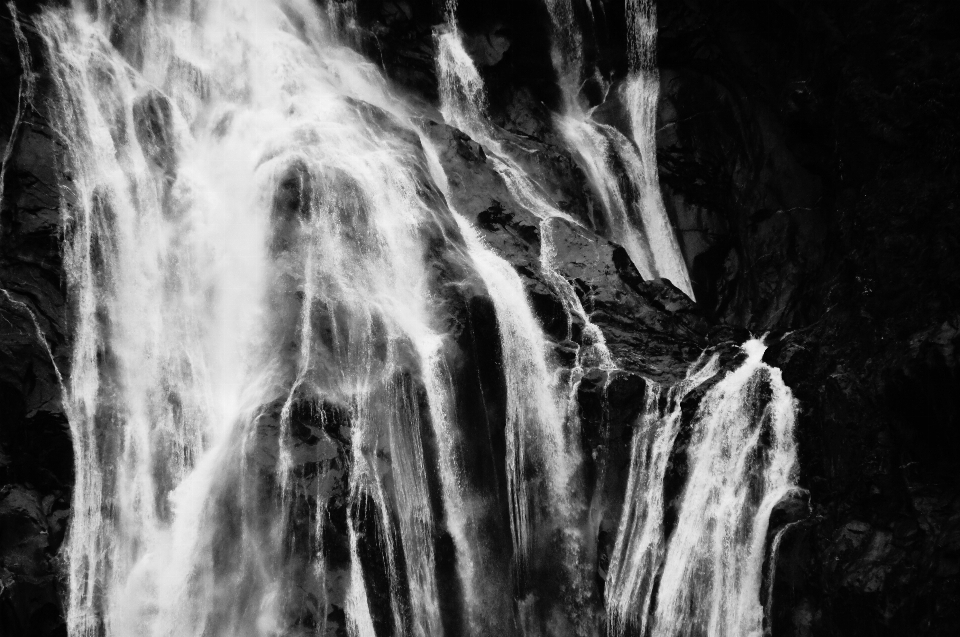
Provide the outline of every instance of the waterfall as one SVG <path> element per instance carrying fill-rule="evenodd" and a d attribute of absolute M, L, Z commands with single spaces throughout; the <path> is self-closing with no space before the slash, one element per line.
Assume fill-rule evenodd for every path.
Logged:
<path fill-rule="evenodd" d="M 779 371 L 763 363 L 764 344 L 754 339 L 743 346 L 747 359 L 705 395 L 698 408 L 688 452 L 689 473 L 680 503 L 677 525 L 667 549 L 657 601 L 653 632 L 654 636 L 706 634 L 725 636 L 762 634 L 763 611 L 759 599 L 769 519 L 774 506 L 793 490 L 797 472 L 797 451 L 793 434 L 796 406 L 790 390 L 784 385 Z"/>
<path fill-rule="evenodd" d="M 654 249 L 658 270 L 693 298 L 692 284 L 674 232 L 666 213 L 659 182 L 656 152 L 656 124 L 659 93 L 659 72 L 656 62 L 656 39 L 657 35 L 656 6 L 654 0 L 626 0 L 628 27 L 630 72 L 622 90 L 630 119 L 633 137 L 639 152 L 639 170 L 633 169 L 631 173 L 640 177 L 641 209 L 644 215 L 644 225 Z M 632 156 L 628 161 L 630 165 L 635 165 Z"/>
<path fill-rule="evenodd" d="M 708 358 L 703 357 L 694 364 L 684 380 L 669 389 L 664 397 L 660 385 L 652 384 L 647 388 L 644 412 L 632 438 L 629 470 L 624 505 L 611 558 L 605 594 L 608 617 L 608 632 L 612 635 L 623 635 L 629 625 L 635 626 L 639 635 L 646 635 L 647 614 L 654 589 L 654 580 L 661 565 L 665 542 L 664 519 L 665 507 L 663 486 L 672 452 L 681 427 L 681 406 L 686 397 L 718 372 L 718 357 L 714 355 Z"/>
<path fill-rule="evenodd" d="M 586 496 L 576 474 L 582 465 L 579 422 L 575 397 L 586 365 L 610 371 L 617 368 L 600 331 L 591 321 L 571 283 L 558 272 L 553 241 L 554 224 L 561 220 L 576 226 L 581 225 L 557 207 L 534 180 L 508 152 L 497 128 L 488 120 L 484 83 L 476 66 L 464 48 L 453 3 L 447 3 L 447 22 L 436 35 L 438 80 L 440 85 L 441 111 L 446 122 L 462 130 L 485 148 L 485 153 L 517 203 L 540 220 L 540 272 L 559 299 L 567 316 L 567 340 L 572 342 L 572 328 L 574 316 L 583 324 L 583 338 L 572 369 L 564 381 L 559 379 L 560 371 L 543 359 L 546 353 L 541 345 L 508 350 L 536 360 L 507 363 L 509 438 L 508 468 L 512 531 L 521 570 L 559 561 L 566 600 L 538 600 L 535 593 L 525 602 L 530 615 L 537 604 L 553 605 L 549 622 L 582 634 L 596 629 L 586 627 L 580 610 L 592 593 L 584 553 L 591 540 L 584 536 L 589 514 Z M 522 478 L 530 462 L 537 464 L 545 476 L 545 491 L 532 491 L 529 478 Z M 535 621 L 520 620 L 527 635 L 542 631 Z M 501 321 L 501 330 L 509 336 L 516 328 Z M 534 537 L 542 538 L 535 548 Z M 535 373 L 523 372 L 523 366 Z"/>
<path fill-rule="evenodd" d="M 396 94 L 378 68 L 351 49 L 357 18 L 352 4 L 319 10 L 311 0 L 113 0 L 46 10 L 38 20 L 55 88 L 53 122 L 64 145 L 61 226 L 73 350 L 64 398 L 74 444 L 76 481 L 66 549 L 67 629 L 71 637 L 326 634 L 337 624 L 354 637 L 473 635 L 591 635 L 602 630 L 592 554 L 597 542 L 586 495 L 578 390 L 588 370 L 617 373 L 617 364 L 559 264 L 554 234 L 562 223 L 579 227 L 515 159 L 487 115 L 482 77 L 465 51 L 451 7 L 436 39 L 442 116 L 482 145 L 516 203 L 540 220 L 539 273 L 567 314 L 567 342 L 582 325 L 575 359 L 563 367 L 531 307 L 520 276 L 451 205 L 450 187 L 415 107 Z M 777 371 L 762 363 L 762 345 L 751 340 L 744 364 L 706 392 L 692 424 L 687 479 L 674 532 L 666 530 L 663 482 L 684 424 L 681 403 L 720 372 L 717 358 L 704 356 L 675 388 L 648 388 L 645 413 L 633 436 L 628 483 L 605 593 L 608 629 L 619 634 L 638 624 L 658 634 L 749 634 L 762 618 L 759 591 L 769 512 L 793 480 L 792 400 Z M 655 185 L 655 156 L 581 112 L 567 132 L 610 214 L 627 215 L 629 198 L 615 187 L 609 155 Z M 644 204 L 631 255 L 653 273 L 669 277 L 660 240 L 649 218 L 660 207 Z M 489 312 L 491 340 L 469 346 L 475 312 Z M 464 359 L 484 358 L 495 379 L 486 382 Z"/>
<path fill-rule="evenodd" d="M 655 5 L 649 0 L 627 0 L 628 36 L 630 71 L 620 91 L 630 121 L 633 143 L 612 126 L 595 121 L 580 97 L 581 84 L 587 77 L 587 69 L 583 68 L 583 39 L 578 26 L 572 0 L 548 0 L 554 34 L 552 57 L 558 75 L 563 96 L 562 111 L 556 117 L 556 127 L 584 170 L 593 189 L 599 197 L 610 231 L 624 247 L 645 279 L 666 277 L 692 299 L 694 295 L 688 272 L 673 228 L 667 215 L 660 191 L 656 158 L 656 121 L 659 86 L 655 60 L 656 32 Z M 625 177 L 625 186 L 621 186 L 615 168 L 618 164 Z M 598 71 L 593 70 L 593 78 L 603 83 Z"/>
<path fill-rule="evenodd" d="M 470 571 L 468 516 L 451 409 L 455 391 L 445 371 L 446 340 L 426 248 L 437 241 L 462 241 L 429 176 L 426 156 L 414 140 L 420 134 L 373 66 L 339 43 L 308 2 L 247 2 L 108 4 L 46 13 L 39 24 L 51 56 L 59 97 L 56 125 L 71 151 L 63 210 L 64 258 L 74 320 L 74 347 L 68 401 L 78 474 L 68 546 L 69 634 L 258 634 L 280 632 L 297 620 L 294 608 L 307 601 L 322 615 L 332 594 L 348 610 L 352 632 L 366 636 L 387 626 L 395 634 L 443 635 L 436 549 L 438 514 L 453 537 L 460 569 Z M 350 567 L 324 564 L 324 533 L 331 520 L 322 483 L 330 471 L 348 472 L 346 514 Z M 441 504 L 431 501 L 426 444 L 437 445 Z M 330 588 L 337 576 L 349 580 L 346 593 Z M 317 485 L 306 492 L 296 486 L 312 476 Z M 296 551 L 318 552 L 305 566 Z M 336 445 L 347 445 L 349 458 L 338 458 Z"/>
<path fill-rule="evenodd" d="M 531 501 L 524 469 L 527 465 L 527 450 L 537 444 L 547 445 L 542 451 L 548 465 L 562 464 L 563 449 L 557 447 L 557 440 L 549 431 L 560 419 L 551 389 L 552 381 L 546 360 L 547 346 L 539 326 L 526 300 L 519 277 L 510 265 L 482 246 L 481 239 L 462 217 L 457 217 L 479 272 L 495 301 L 503 350 L 512 354 L 504 357 L 508 407 L 507 422 L 507 477 L 510 493 L 511 526 L 518 564 L 522 568 L 531 551 Z M 562 471 L 554 468 L 553 475 Z"/>
<path fill-rule="evenodd" d="M 685 379 L 669 390 L 664 401 L 657 385 L 648 390 L 645 412 L 634 434 L 626 499 L 611 560 L 606 596 L 609 635 L 639 634 L 660 637 L 711 635 L 760 637 L 763 633 L 762 574 L 770 515 L 774 506 L 794 490 L 797 471 L 797 451 L 793 433 L 796 405 L 778 370 L 763 363 L 764 344 L 757 339 L 743 344 L 744 362 L 706 391 L 689 426 L 693 429 L 686 452 L 688 468 L 685 485 L 679 498 L 677 523 L 667 539 L 664 528 L 664 482 L 672 450 L 683 425 L 681 408 L 684 398 L 718 373 L 717 358 L 697 361 Z M 771 566 L 776 558 L 779 533 L 771 550 Z"/>

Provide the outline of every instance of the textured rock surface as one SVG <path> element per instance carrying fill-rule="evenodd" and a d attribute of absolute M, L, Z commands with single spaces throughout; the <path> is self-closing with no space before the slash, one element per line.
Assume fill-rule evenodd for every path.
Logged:
<path fill-rule="evenodd" d="M 5 635 L 57 635 L 64 631 L 59 585 L 61 566 L 59 552 L 66 529 L 73 478 L 73 460 L 69 430 L 60 399 L 61 391 L 57 369 L 65 371 L 68 363 L 66 310 L 60 270 L 57 146 L 45 117 L 45 102 L 49 87 L 38 65 L 33 97 L 21 91 L 21 56 L 4 6 L 0 23 L 0 117 L 0 147 L 12 150 L 5 171 L 0 212 L 0 626 Z M 31 39 L 33 60 L 42 60 L 36 41 Z M 18 108 L 21 114 L 19 126 L 13 130 Z"/>
<path fill-rule="evenodd" d="M 642 282 L 621 248 L 594 234 L 592 196 L 579 169 L 559 146 L 548 115 L 559 99 L 548 51 L 549 23 L 543 4 L 535 1 L 461 1 L 460 18 L 489 85 L 492 115 L 533 158 L 528 166 L 582 226 L 552 221 L 557 266 L 605 336 L 622 369 L 608 379 L 594 369 L 581 384 L 579 398 L 587 446 L 615 467 L 600 496 L 608 503 L 607 528 L 616 518 L 631 427 L 641 407 L 644 378 L 670 383 L 707 346 L 740 342 L 750 333 L 772 332 L 768 361 L 781 367 L 800 401 L 801 484 L 809 490 L 813 514 L 784 533 L 774 586 L 774 635 L 953 635 L 960 631 L 960 476 L 955 463 L 960 451 L 960 280 L 957 188 L 960 183 L 960 74 L 959 9 L 950 2 L 867 0 L 848 2 L 679 0 L 659 3 L 662 92 L 658 141 L 662 190 L 682 241 L 699 301 L 696 307 L 667 282 Z M 0 634 L 63 635 L 59 555 L 70 499 L 72 454 L 56 369 L 68 374 L 67 319 L 59 262 L 57 144 L 45 120 L 43 53 L 31 39 L 37 93 L 22 103 L 20 57 L 5 7 L 0 9 L 0 148 L 12 143 L 0 212 L 0 597 Z M 452 203 L 520 273 L 560 360 L 570 353 L 562 307 L 540 264 L 541 224 L 515 203 L 478 144 L 442 123 L 424 121 L 451 181 Z M 399 88 L 427 104 L 436 100 L 432 29 L 441 17 L 429 0 L 359 1 L 354 32 L 357 46 L 382 63 Z M 328 546 L 341 548 L 349 506 L 342 491 L 347 470 L 349 422 L 330 404 L 321 420 L 307 409 L 296 428 L 306 479 L 323 474 L 335 499 Z M 598 2 L 595 61 L 614 81 L 625 73 L 622 2 Z M 465 326 L 490 327 L 489 299 L 465 292 L 450 311 L 461 326 L 455 357 L 483 370 L 499 357 L 470 347 Z M 784 508 L 778 526 L 797 517 Z M 600 115 L 617 124 L 614 108 Z M 28 14 L 37 3 L 17 3 Z M 11 129 L 19 107 L 23 123 Z M 589 84 L 584 93 L 600 101 Z"/>

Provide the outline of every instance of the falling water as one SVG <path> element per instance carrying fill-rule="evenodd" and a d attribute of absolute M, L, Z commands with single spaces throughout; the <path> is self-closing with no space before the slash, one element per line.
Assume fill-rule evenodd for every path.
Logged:
<path fill-rule="evenodd" d="M 784 525 L 777 531 L 771 544 L 768 563 L 766 600 L 764 604 L 764 610 L 765 628 L 764 633 L 765 637 L 772 636 L 774 591 L 774 586 L 776 579 L 776 570 L 779 557 L 780 547 L 784 537 L 791 529 L 803 524 L 804 520 L 798 520 Z"/>
<path fill-rule="evenodd" d="M 665 507 L 663 486 L 673 448 L 681 427 L 681 408 L 684 398 L 718 373 L 718 357 L 714 355 L 708 358 L 703 357 L 692 366 L 685 379 L 669 389 L 664 397 L 660 386 L 652 383 L 647 389 L 645 410 L 632 438 L 629 471 L 623 510 L 610 563 L 605 593 L 608 616 L 608 632 L 612 635 L 623 635 L 629 625 L 635 626 L 639 635 L 646 635 L 646 616 L 654 589 L 654 580 L 660 567 L 665 547 L 665 532 L 663 526 Z"/>
<path fill-rule="evenodd" d="M 644 278 L 666 277 L 693 299 L 693 292 L 686 266 L 662 200 L 657 172 L 655 130 L 659 84 L 655 67 L 656 23 L 653 3 L 647 0 L 627 0 L 630 71 L 622 89 L 634 139 L 633 144 L 616 128 L 592 120 L 592 109 L 587 109 L 580 97 L 581 84 L 586 79 L 583 64 L 583 41 L 575 16 L 573 4 L 576 0 L 547 0 L 554 31 L 553 62 L 558 74 L 563 98 L 562 112 L 556 116 L 556 127 L 584 170 L 602 205 L 610 231 L 624 247 Z M 627 179 L 622 187 L 614 166 L 619 164 Z"/>
<path fill-rule="evenodd" d="M 349 49 L 350 8 L 320 14 L 309 0 L 128 1 L 46 11 L 39 21 L 57 90 L 55 124 L 68 149 L 62 210 L 63 254 L 73 325 L 72 360 L 65 391 L 77 472 L 67 549 L 70 636 L 325 634 L 331 607 L 344 608 L 351 636 L 596 634 L 600 623 L 584 609 L 593 567 L 584 557 L 590 553 L 576 392 L 588 368 L 613 371 L 617 366 L 570 283 L 559 272 L 552 234 L 559 223 L 573 223 L 510 155 L 484 112 L 483 85 L 451 18 L 436 39 L 444 118 L 481 142 L 515 200 L 541 220 L 540 273 L 567 311 L 569 340 L 575 320 L 584 327 L 572 370 L 559 367 L 517 275 L 446 202 L 449 188 L 436 154 L 407 105 L 389 90 L 378 69 Z M 629 484 L 606 591 L 609 626 L 618 630 L 654 615 L 654 634 L 753 634 L 768 513 L 793 478 L 792 401 L 777 372 L 762 363 L 762 346 L 751 341 L 746 362 L 707 393 L 693 423 L 688 476 L 675 532 L 666 538 L 662 482 L 681 423 L 680 402 L 718 372 L 716 358 L 703 359 L 677 387 L 649 392 L 646 415 L 633 440 Z M 484 534 L 501 510 L 470 473 L 467 425 L 459 421 L 454 326 L 465 289 L 491 302 L 495 315 L 505 396 L 505 513 L 513 546 L 499 548 Z M 536 568 L 553 569 L 564 599 L 537 600 Z M 615 133 L 588 122 L 575 130 L 600 135 L 583 161 L 604 156 Z M 633 146 L 621 140 L 617 152 L 629 164 Z M 665 275 L 653 240 L 650 267 Z M 597 184 L 609 168 L 597 162 Z M 607 189 L 612 210 L 620 193 Z"/>
<path fill-rule="evenodd" d="M 549 431 L 560 419 L 551 389 L 552 381 L 546 360 L 547 346 L 540 328 L 526 300 L 519 277 L 509 264 L 488 250 L 484 250 L 476 232 L 460 217 L 461 228 L 475 258 L 477 267 L 497 306 L 498 325 L 504 351 L 514 352 L 517 356 L 505 357 L 504 373 L 507 390 L 507 478 L 510 495 L 511 527 L 521 569 L 531 550 L 530 523 L 531 498 L 524 470 L 528 463 L 527 450 L 537 444 L 546 446 L 541 451 L 549 466 L 562 466 L 563 449 L 557 447 L 557 439 Z"/>
<path fill-rule="evenodd" d="M 659 72 L 656 62 L 656 39 L 657 35 L 656 4 L 653 0 L 626 0 L 630 73 L 622 88 L 623 96 L 631 122 L 633 137 L 639 152 L 639 165 L 629 172 L 639 177 L 644 225 L 655 251 L 658 271 L 671 280 L 693 298 L 692 284 L 674 232 L 666 213 L 659 183 L 656 149 L 656 125 L 659 94 Z M 628 165 L 635 166 L 634 155 L 627 159 Z"/>
<path fill-rule="evenodd" d="M 742 346 L 747 358 L 705 393 L 691 422 L 692 432 L 687 452 L 688 476 L 680 496 L 678 519 L 668 541 L 664 534 L 664 484 L 668 463 L 682 425 L 681 403 L 688 394 L 718 373 L 716 358 L 696 363 L 686 379 L 670 390 L 664 402 L 656 385 L 648 392 L 646 409 L 633 441 L 627 493 L 611 563 L 607 592 L 608 634 L 620 636 L 626 633 L 669 637 L 682 636 L 761 636 L 764 610 L 761 604 L 761 584 L 769 519 L 774 506 L 794 490 L 798 463 L 793 432 L 796 405 L 778 370 L 763 363 L 764 344 L 753 339 Z"/>
<path fill-rule="evenodd" d="M 386 620 L 395 634 L 442 635 L 434 542 L 437 522 L 427 483 L 426 440 L 436 440 L 445 526 L 453 536 L 460 568 L 469 574 L 468 536 L 450 406 L 455 398 L 443 359 L 446 346 L 425 246 L 458 233 L 427 173 L 426 160 L 404 131 L 419 135 L 372 66 L 339 44 L 307 2 L 246 2 L 120 4 L 46 13 L 39 26 L 51 53 L 60 99 L 59 130 L 71 149 L 70 181 L 63 208 L 64 256 L 76 327 L 68 406 L 79 470 L 69 542 L 69 632 L 73 636 L 146 632 L 157 635 L 274 634 L 290 627 L 302 591 L 315 591 L 322 614 L 330 593 L 322 553 L 327 504 L 321 491 L 296 492 L 295 476 L 332 470 L 339 424 L 325 422 L 326 404 L 350 427 L 348 530 L 351 557 L 345 605 L 354 634 L 369 635 Z M 310 425 L 319 439 L 320 458 L 294 438 L 296 428 Z M 294 558 L 297 541 L 318 554 L 306 570 Z M 371 567 L 387 578 L 387 597 L 369 589 Z M 312 537 L 297 539 L 303 513 L 312 516 Z M 388 483 L 382 464 L 384 456 L 393 459 Z"/>
<path fill-rule="evenodd" d="M 580 425 L 575 398 L 586 365 L 609 371 L 617 367 L 605 344 L 602 332 L 592 323 L 571 284 L 557 270 L 553 233 L 558 219 L 579 227 L 579 223 L 560 210 L 507 150 L 499 132 L 487 116 L 484 84 L 477 67 L 465 50 L 455 17 L 455 4 L 448 4 L 448 21 L 437 34 L 437 61 L 442 113 L 446 122 L 458 128 L 482 145 L 488 158 L 518 204 L 540 220 L 540 271 L 563 305 L 567 319 L 567 341 L 571 341 L 574 318 L 581 323 L 583 336 L 572 371 L 561 381 L 557 368 L 543 360 L 545 352 L 542 346 L 517 348 L 536 358 L 508 364 L 508 412 L 512 418 L 509 433 L 511 444 L 508 462 L 512 530 L 521 570 L 526 567 L 534 536 L 547 539 L 539 548 L 538 560 L 559 563 L 569 599 L 560 601 L 550 621 L 567 627 L 560 630 L 589 631 L 575 616 L 590 593 L 589 574 L 584 552 L 590 541 L 585 535 L 588 511 L 583 485 L 575 479 L 583 461 L 580 449 Z M 521 478 L 530 461 L 538 463 L 545 475 L 546 492 L 532 493 L 528 479 Z M 521 620 L 528 634 L 542 630 Z M 501 329 L 508 334 L 515 329 L 501 321 Z M 535 520 L 531 510 L 536 508 L 542 511 Z M 523 373 L 525 367 L 535 373 Z M 511 366 L 518 372 L 511 376 Z"/>
<path fill-rule="evenodd" d="M 756 339 L 742 346 L 747 359 L 706 394 L 697 409 L 688 450 L 689 475 L 681 498 L 677 524 L 669 542 L 658 593 L 653 630 L 655 636 L 710 634 L 722 637 L 761 636 L 763 613 L 760 591 L 768 525 L 772 508 L 793 490 L 797 472 L 797 451 L 793 434 L 796 406 L 790 390 L 783 383 L 780 371 L 763 363 L 764 345 Z"/>

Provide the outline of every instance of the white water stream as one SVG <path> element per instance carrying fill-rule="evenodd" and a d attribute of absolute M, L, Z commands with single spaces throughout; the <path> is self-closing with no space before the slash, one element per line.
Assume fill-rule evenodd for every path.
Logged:
<path fill-rule="evenodd" d="M 577 157 L 601 203 L 612 236 L 622 243 L 644 279 L 665 277 L 693 299 L 694 295 L 686 265 L 674 230 L 667 215 L 660 190 L 656 157 L 656 123 L 659 83 L 655 60 L 656 34 L 655 4 L 651 0 L 627 0 L 626 7 L 630 70 L 620 89 L 622 101 L 629 117 L 633 142 L 612 126 L 595 121 L 593 115 L 594 108 L 587 108 L 580 96 L 581 84 L 592 74 L 604 82 L 596 70 L 584 69 L 583 39 L 575 17 L 574 4 L 583 1 L 589 10 L 590 0 L 548 0 L 554 34 L 552 58 L 559 77 L 563 100 L 562 111 L 556 117 L 556 125 L 571 152 Z M 620 165 L 626 179 L 622 187 L 614 163 Z"/>
<path fill-rule="evenodd" d="M 391 91 L 378 69 L 349 48 L 335 26 L 353 17 L 321 12 L 308 0 L 92 2 L 44 13 L 36 25 L 47 47 L 58 96 L 54 123 L 68 149 L 62 216 L 64 265 L 73 324 L 73 353 L 65 398 L 75 446 L 76 484 L 67 548 L 68 630 L 71 637 L 128 636 L 324 635 L 336 628 L 330 609 L 341 607 L 351 636 L 580 635 L 600 633 L 598 613 L 588 613 L 594 568 L 582 473 L 577 388 L 588 367 L 614 372 L 616 365 L 570 283 L 560 274 L 553 239 L 554 223 L 574 223 L 508 153 L 485 114 L 483 80 L 461 43 L 452 7 L 436 41 L 443 117 L 482 144 L 515 200 L 541 220 L 541 275 L 585 335 L 571 370 L 561 369 L 526 297 L 520 277 L 443 198 L 450 190 L 436 155 L 408 105 Z M 634 438 L 629 483 L 606 593 L 608 628 L 617 632 L 646 621 L 661 565 L 653 634 L 749 634 L 762 612 L 750 604 L 760 578 L 768 513 L 793 478 L 792 398 L 751 341 L 747 362 L 709 391 L 698 413 L 689 451 L 690 469 L 676 530 L 668 537 L 661 525 L 663 473 L 678 434 L 682 398 L 717 373 L 715 359 L 701 363 L 663 400 L 651 389 L 646 415 Z M 490 296 L 499 333 L 505 405 L 503 472 L 511 547 L 495 546 L 484 533 L 498 506 L 467 472 L 474 449 L 467 448 L 453 332 L 457 290 L 470 288 Z M 632 144 L 573 112 L 568 142 L 584 136 L 578 152 L 611 214 L 631 216 L 603 158 L 612 151 L 656 184 L 651 128 Z M 646 216 L 649 201 L 639 210 L 647 242 L 627 247 L 636 261 L 683 287 L 660 254 L 676 250 Z M 535 599 L 546 583 L 529 579 L 550 572 L 558 599 Z M 770 386 L 770 406 L 758 417 L 760 387 Z M 702 604 L 703 616 L 684 613 L 690 603 Z M 770 429 L 770 451 L 758 441 Z"/>
<path fill-rule="evenodd" d="M 718 361 L 715 355 L 695 364 L 684 380 L 669 389 L 664 397 L 659 385 L 651 385 L 647 390 L 645 410 L 632 440 L 626 497 L 610 562 L 606 593 L 609 634 L 622 636 L 628 627 L 635 626 L 638 634 L 645 635 L 647 615 L 654 589 L 654 582 L 662 561 L 666 540 L 663 525 L 665 507 L 663 486 L 672 452 L 681 426 L 681 405 L 688 394 L 718 373 Z"/>
<path fill-rule="evenodd" d="M 763 634 L 762 576 L 770 517 L 773 507 L 795 489 L 798 468 L 796 444 L 793 435 L 796 405 L 778 370 L 762 362 L 765 346 L 757 339 L 744 344 L 745 361 L 706 391 L 690 424 L 692 431 L 686 452 L 687 474 L 684 488 L 678 499 L 678 520 L 668 539 L 664 529 L 664 478 L 681 425 L 681 402 L 690 392 L 717 374 L 716 359 L 696 364 L 685 380 L 670 390 L 663 402 L 657 386 L 648 392 L 646 410 L 634 437 L 627 497 L 611 561 L 606 597 L 609 635 L 635 634 L 668 637 L 684 636 L 757 637 Z M 775 560 L 778 540 L 770 550 Z"/>
<path fill-rule="evenodd" d="M 286 553 L 296 447 L 290 440 L 292 410 L 297 401 L 334 401 L 347 406 L 351 427 L 349 615 L 355 633 L 370 634 L 373 625 L 360 565 L 358 516 L 378 520 L 397 633 L 441 635 L 433 545 L 434 523 L 424 464 L 421 418 L 426 415 L 440 451 L 439 470 L 448 526 L 466 570 L 470 567 L 449 404 L 454 399 L 442 363 L 443 335 L 434 305 L 423 235 L 444 230 L 433 201 L 421 196 L 424 167 L 411 159 L 409 142 L 377 124 L 357 102 L 372 104 L 418 135 L 372 66 L 338 43 L 308 2 L 233 1 L 197 5 L 162 3 L 138 14 L 124 5 L 48 14 L 39 26 L 53 55 L 61 96 L 60 131 L 72 149 L 70 201 L 64 207 L 65 264 L 77 319 L 69 407 L 77 454 L 77 486 L 69 542 L 70 634 L 75 635 L 146 633 L 160 635 L 265 634 L 285 631 L 294 586 L 314 588 L 326 599 L 324 567 L 317 566 L 315 583 L 292 582 Z M 395 379 L 402 370 L 413 370 L 424 386 L 427 414 Z M 273 464 L 254 457 L 272 425 L 277 452 Z M 384 484 L 379 459 L 383 448 L 394 458 L 392 484 Z M 316 545 L 321 546 L 323 503 L 314 502 Z M 277 496 L 261 487 L 265 470 L 276 472 Z M 124 27 L 125 43 L 108 41 L 117 24 Z M 386 524 L 399 511 L 397 535 Z M 401 578 L 409 590 L 409 603 L 398 590 Z"/>
<path fill-rule="evenodd" d="M 535 181 L 507 151 L 495 126 L 488 120 L 484 84 L 476 65 L 465 50 L 455 16 L 456 4 L 447 3 L 447 22 L 437 34 L 437 61 L 442 113 L 447 123 L 463 131 L 480 144 L 517 203 L 540 220 L 540 272 L 560 300 L 567 315 L 569 341 L 574 317 L 583 324 L 584 344 L 578 350 L 574 366 L 565 381 L 541 345 L 526 351 L 535 358 L 520 362 L 520 369 L 507 362 L 509 430 L 508 467 L 512 529 L 519 569 L 525 572 L 530 564 L 556 563 L 566 600 L 537 600 L 536 595 L 521 601 L 521 624 L 526 634 L 538 634 L 542 629 L 526 615 L 545 611 L 550 632 L 588 631 L 580 612 L 589 594 L 589 565 L 585 563 L 588 508 L 584 486 L 577 476 L 583 461 L 580 449 L 580 424 L 575 395 L 584 371 L 583 361 L 588 360 L 601 369 L 612 370 L 616 367 L 599 329 L 593 325 L 572 285 L 557 271 L 553 224 L 557 220 L 580 225 L 555 205 Z M 523 475 L 529 462 L 538 464 L 547 484 L 545 490 L 533 491 Z M 550 611 L 533 610 L 540 602 L 553 607 Z M 505 326 L 501 318 L 501 329 L 509 335 L 513 326 Z M 543 538 L 538 547 L 533 546 L 533 537 Z M 523 366 L 535 373 L 523 373 Z"/>

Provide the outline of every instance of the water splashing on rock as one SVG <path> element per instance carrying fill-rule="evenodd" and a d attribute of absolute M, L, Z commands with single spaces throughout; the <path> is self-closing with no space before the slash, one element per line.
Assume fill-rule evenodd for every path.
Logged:
<path fill-rule="evenodd" d="M 60 224 L 73 334 L 71 366 L 63 381 L 78 470 L 67 549 L 68 633 L 74 637 L 109 635 L 204 635 L 351 634 L 365 637 L 467 635 L 592 635 L 604 631 L 602 598 L 595 574 L 596 536 L 578 392 L 588 373 L 615 374 L 619 368 L 577 285 L 562 273 L 557 236 L 582 226 L 546 190 L 487 116 L 482 77 L 463 45 L 452 6 L 436 37 L 442 117 L 480 145 L 513 201 L 536 219 L 537 274 L 561 309 L 566 332 L 552 343 L 531 304 L 522 277 L 451 204 L 453 194 L 419 110 L 395 94 L 377 68 L 349 47 L 357 16 L 348 4 L 320 11 L 306 0 L 90 3 L 45 12 L 38 22 L 56 87 L 55 124 L 67 149 Z M 683 402 L 720 373 L 716 358 L 705 357 L 677 387 L 648 391 L 646 414 L 632 439 L 630 478 L 606 588 L 607 630 L 618 633 L 642 620 L 660 635 L 689 623 L 673 610 L 740 580 L 759 588 L 768 514 L 792 478 L 789 393 L 750 343 L 747 362 L 703 396 L 688 451 L 690 469 L 675 530 L 665 529 L 662 483 L 683 425 Z M 627 197 L 609 181 L 611 155 L 634 175 L 655 175 L 655 161 L 616 132 L 570 110 L 559 119 L 609 213 L 635 220 L 637 192 Z M 752 528 L 718 583 L 688 574 L 722 551 L 695 533 L 696 528 Z M 745 597 L 726 597 L 696 625 L 745 626 L 758 615 Z M 642 218 L 646 240 L 626 247 L 639 267 L 679 282 L 664 267 L 652 220 Z M 732 465 L 716 456 L 713 440 L 753 442 L 751 462 Z M 715 511 L 709 484 L 729 484 L 739 504 Z M 768 389 L 770 407 L 758 421 L 755 410 Z"/>

